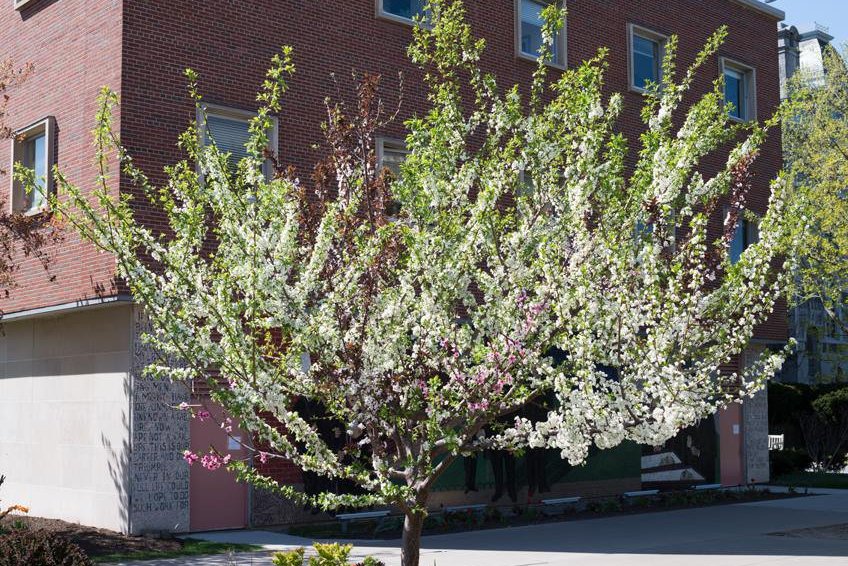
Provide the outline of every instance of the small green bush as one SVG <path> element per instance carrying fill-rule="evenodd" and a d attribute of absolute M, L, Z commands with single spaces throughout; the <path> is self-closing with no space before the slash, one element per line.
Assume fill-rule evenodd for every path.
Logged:
<path fill-rule="evenodd" d="M 343 545 L 336 543 L 324 544 L 316 543 L 313 545 L 318 554 L 318 557 L 310 557 L 309 562 L 309 566 L 347 566 L 349 554 L 354 546 L 349 544 Z"/>
<path fill-rule="evenodd" d="M 275 553 L 272 557 L 272 563 L 276 566 L 303 566 L 305 550 L 304 548 L 299 548 L 294 550 Z"/>
<path fill-rule="evenodd" d="M 812 460 L 807 452 L 803 450 L 793 449 L 786 449 L 784 450 L 773 450 L 769 452 L 769 456 L 771 475 L 776 478 L 785 475 L 804 471 L 812 465 Z"/>
<path fill-rule="evenodd" d="M 82 549 L 65 538 L 45 531 L 33 531 L 20 529 L 0 536 L 0 566 L 19 566 L 23 565 L 54 566 L 91 566 L 92 562 Z"/>

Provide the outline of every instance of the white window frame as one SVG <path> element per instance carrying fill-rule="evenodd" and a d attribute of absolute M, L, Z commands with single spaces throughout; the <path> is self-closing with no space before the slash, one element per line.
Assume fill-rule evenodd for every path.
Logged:
<path fill-rule="evenodd" d="M 383 8 L 384 0 L 375 0 L 375 13 L 378 18 L 392 21 L 405 24 L 411 26 L 419 25 L 414 19 L 404 17 L 388 12 Z"/>
<path fill-rule="evenodd" d="M 10 212 L 20 212 L 30 216 L 41 214 L 49 209 L 48 197 L 54 193 L 54 181 L 52 173 L 52 168 L 55 161 L 55 120 L 54 116 L 48 116 L 14 132 L 12 142 L 11 162 L 13 166 L 17 163 L 22 161 L 22 154 L 23 146 L 30 137 L 37 135 L 43 135 L 45 139 L 45 168 L 44 203 L 38 208 L 24 208 L 25 196 L 25 189 L 20 182 L 16 179 L 14 174 L 10 175 L 11 179 L 10 192 L 11 197 L 8 204 Z"/>
<path fill-rule="evenodd" d="M 535 62 L 539 60 L 538 54 L 532 54 L 524 52 L 521 47 L 521 5 L 523 0 L 514 0 L 514 26 L 515 40 L 514 44 L 516 57 Z M 563 70 L 567 68 L 568 55 L 567 50 L 568 23 L 566 18 L 560 31 L 558 46 L 559 60 L 555 60 L 547 61 L 546 64 L 551 67 Z M 536 0 L 537 2 L 549 4 L 557 4 L 563 7 L 566 5 L 566 0 Z"/>
<path fill-rule="evenodd" d="M 733 70 L 742 75 L 745 92 L 744 109 L 739 109 L 743 117 L 730 116 L 730 120 L 743 123 L 757 120 L 757 94 L 756 69 L 753 67 L 732 59 L 725 57 L 719 57 L 720 76 L 724 78 L 726 70 Z"/>
<path fill-rule="evenodd" d="M 257 116 L 257 112 L 220 105 L 204 103 L 197 110 L 197 121 L 201 147 L 205 147 L 207 142 L 207 131 L 206 117 L 211 114 L 217 116 L 232 119 L 249 123 L 251 119 Z M 269 141 L 269 145 L 275 155 L 279 155 L 279 140 L 278 136 L 279 126 L 279 121 L 277 117 L 271 116 L 273 125 L 268 137 Z M 273 176 L 273 163 L 267 159 L 263 165 L 263 172 L 266 178 L 270 180 Z"/>
<path fill-rule="evenodd" d="M 13 3 L 14 9 L 18 11 L 22 10 L 25 6 L 35 1 L 36 0 L 13 0 Z"/>
<path fill-rule="evenodd" d="M 648 93 L 647 89 L 636 84 L 635 79 L 635 65 L 634 38 L 637 36 L 657 43 L 659 48 L 658 51 L 658 71 L 657 82 L 660 83 L 663 78 L 663 63 L 666 53 L 666 45 L 668 40 L 668 36 L 636 24 L 630 23 L 628 26 L 628 33 L 627 37 L 628 45 L 627 51 L 628 55 L 628 76 L 629 90 L 643 94 Z"/>

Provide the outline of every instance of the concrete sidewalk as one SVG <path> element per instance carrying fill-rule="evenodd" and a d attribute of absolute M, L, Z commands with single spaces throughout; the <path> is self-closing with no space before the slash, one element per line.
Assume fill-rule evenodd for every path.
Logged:
<path fill-rule="evenodd" d="M 848 565 L 848 541 L 831 538 L 813 538 L 810 533 L 775 535 L 800 529 L 848 524 L 848 491 L 816 490 L 817 496 L 787 500 L 749 503 L 557 523 L 424 537 L 421 559 L 422 566 L 597 566 L 713 566 L 794 565 L 803 566 Z M 200 533 L 192 536 L 212 541 L 260 544 L 270 551 L 310 545 L 312 541 L 265 531 L 234 531 L 217 533 Z M 178 565 L 225 566 L 230 564 L 258 566 L 271 565 L 270 552 L 145 562 L 146 566 L 174 566 Z M 398 541 L 353 541 L 356 559 L 370 554 L 392 566 L 400 565 Z"/>

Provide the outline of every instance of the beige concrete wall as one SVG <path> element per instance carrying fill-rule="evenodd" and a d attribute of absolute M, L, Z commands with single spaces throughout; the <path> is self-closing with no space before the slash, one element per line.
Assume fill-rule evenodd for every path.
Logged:
<path fill-rule="evenodd" d="M 131 306 L 119 305 L 41 318 L 4 322 L 5 335 L 0 337 L 0 473 L 8 477 L 0 496 L 7 503 L 15 503 L 30 506 L 32 515 L 55 518 L 122 531 L 127 529 L 127 472 L 129 453 L 129 398 L 128 389 L 131 336 Z"/>

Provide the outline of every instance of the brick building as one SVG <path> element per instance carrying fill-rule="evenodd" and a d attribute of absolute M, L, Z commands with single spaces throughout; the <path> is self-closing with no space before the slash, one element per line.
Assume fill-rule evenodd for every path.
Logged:
<path fill-rule="evenodd" d="M 381 73 L 390 101 L 398 70 L 405 75 L 406 90 L 401 119 L 426 109 L 420 74 L 405 58 L 412 25 L 408 17 L 421 7 L 421 0 L 357 0 L 327 3 L 278 0 L 219 0 L 167 2 L 163 0 L 15 0 L 0 7 L 0 55 L 36 64 L 33 78 L 13 90 L 8 122 L 21 136 L 0 153 L 0 169 L 17 159 L 42 172 L 55 162 L 77 184 L 85 185 L 96 177 L 90 138 L 99 87 L 107 84 L 120 94 L 122 103 L 114 120 L 124 145 L 154 181 L 162 180 L 162 167 L 179 159 L 175 139 L 195 116 L 182 72 L 187 66 L 197 70 L 209 113 L 208 127 L 238 150 L 269 60 L 281 45 L 293 45 L 296 67 L 275 137 L 281 158 L 306 173 L 319 156 L 311 147 L 321 141 L 322 99 L 333 90 L 331 72 L 343 79 L 353 70 Z M 53 251 L 55 281 L 49 281 L 35 262 L 23 262 L 18 287 L 3 304 L 5 333 L 0 339 L 0 469 L 8 478 L 5 492 L 30 505 L 33 513 L 136 533 L 151 530 L 194 530 L 300 520 L 299 509 L 231 482 L 224 472 L 194 473 L 178 454 L 184 447 L 227 443 L 221 433 L 169 408 L 190 397 L 184 389 L 141 379 L 140 371 L 152 356 L 138 340 L 146 322 L 122 287 L 113 281 L 114 260 L 82 243 L 71 233 Z M 568 0 L 568 24 L 558 43 L 556 67 L 573 65 L 593 55 L 600 46 L 610 47 L 608 89 L 624 93 L 626 109 L 619 127 L 633 141 L 639 136 L 642 80 L 655 78 L 666 37 L 680 35 L 679 64 L 688 66 L 713 30 L 726 23 L 731 33 L 713 67 L 698 77 L 694 94 L 705 93 L 720 72 L 728 78 L 728 96 L 741 120 L 768 117 L 780 100 L 780 80 L 775 48 L 781 12 L 757 0 Z M 466 0 L 474 32 L 489 44 L 482 62 L 503 84 L 530 85 L 540 0 Z M 721 413 L 711 433 L 720 435 L 716 481 L 731 485 L 768 478 L 763 400 Z M 568 494 L 612 494 L 641 486 L 640 447 L 627 446 L 594 456 L 588 468 L 563 471 L 556 489 Z M 754 168 L 755 190 L 748 203 L 754 212 L 764 211 L 768 182 L 781 166 L 780 140 L 776 135 L 767 142 Z M 786 341 L 785 313 L 779 312 L 758 333 L 750 352 Z M 402 158 L 402 122 L 381 133 L 380 154 L 387 167 Z M 41 207 L 6 178 L 2 180 L 10 205 L 40 213 Z M 268 472 L 294 484 L 302 481 L 298 469 L 284 466 Z M 462 499 L 462 488 L 449 482 L 436 500 L 445 502 Z M 157 223 L 157 212 L 139 203 L 137 215 Z M 134 190 L 124 179 L 113 179 L 114 194 Z M 218 512 L 205 508 L 203 494 L 215 492 Z M 754 235 L 742 227 L 738 246 Z"/>

